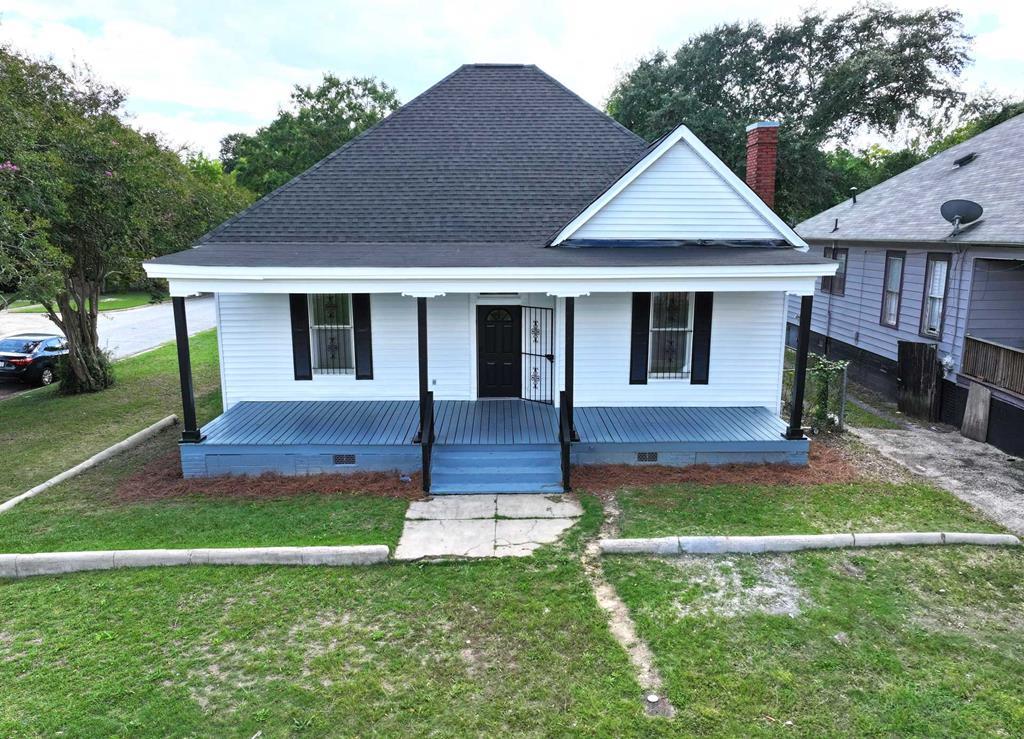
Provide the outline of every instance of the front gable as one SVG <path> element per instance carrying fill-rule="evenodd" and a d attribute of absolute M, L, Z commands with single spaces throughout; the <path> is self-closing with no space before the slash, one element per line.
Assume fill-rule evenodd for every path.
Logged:
<path fill-rule="evenodd" d="M 782 244 L 800 247 L 807 246 L 767 205 L 684 126 L 680 126 L 665 138 L 565 227 L 552 241 L 552 245 L 582 241 L 717 241 Z"/>

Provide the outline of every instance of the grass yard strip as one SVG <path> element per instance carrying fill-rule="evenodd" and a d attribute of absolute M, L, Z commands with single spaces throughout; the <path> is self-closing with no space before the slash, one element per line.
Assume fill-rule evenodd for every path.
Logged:
<path fill-rule="evenodd" d="M 753 535 L 912 531 L 966 531 L 1003 533 L 1003 529 L 945 491 L 919 483 L 896 484 L 879 481 L 864 480 L 853 483 L 804 486 L 734 485 L 664 485 L 623 491 L 617 497 L 622 510 L 621 538 L 655 537 L 677 535 Z"/>
<path fill-rule="evenodd" d="M 845 421 L 847 425 L 855 427 L 884 429 L 889 430 L 896 430 L 902 428 L 900 424 L 873 412 L 853 402 L 848 400 L 846 404 Z"/>
<path fill-rule="evenodd" d="M 787 555 L 658 558 L 617 556 L 603 558 L 606 574 L 628 606 L 665 679 L 669 697 L 678 710 L 675 724 L 683 733 L 754 736 L 788 733 L 804 736 L 955 736 L 1024 734 L 1024 696 L 1019 687 L 1024 671 L 1024 590 L 1019 586 L 1024 554 L 1017 549 L 957 548 L 818 552 Z"/>
<path fill-rule="evenodd" d="M 364 495 L 291 494 L 265 500 L 210 499 L 200 495 L 149 502 L 124 502 L 115 494 L 121 481 L 154 457 L 175 449 L 177 432 L 173 429 L 23 503 L 3 515 L 0 531 L 0 552 L 33 552 L 162 548 L 387 544 L 393 551 L 400 535 L 407 503 L 401 499 Z"/>
<path fill-rule="evenodd" d="M 304 732 L 315 735 L 565 735 L 644 736 L 675 733 L 671 724 L 646 717 L 627 657 L 612 638 L 578 562 L 580 538 L 601 516 L 590 500 L 582 522 L 563 545 L 546 548 L 532 558 L 424 564 L 393 564 L 364 568 L 174 568 L 80 574 L 0 583 L 0 681 L 6 688 L 0 707 L 0 735 L 188 735 L 275 736 Z"/>
<path fill-rule="evenodd" d="M 180 412 L 180 394 L 175 346 L 171 344 L 150 352 L 115 363 L 116 384 L 103 392 L 66 397 L 57 395 L 55 386 L 9 398 L 0 403 L 0 455 L 4 473 L 0 478 L 0 499 L 5 500 L 21 493 L 170 414 Z M 206 331 L 190 338 L 192 363 L 200 422 L 209 419 L 220 412 L 219 376 L 215 331 Z"/>
<path fill-rule="evenodd" d="M 153 296 L 147 292 L 128 292 L 102 295 L 99 302 L 99 311 L 120 310 L 148 305 L 153 302 Z M 45 313 L 46 309 L 42 305 L 23 300 L 17 300 L 10 305 L 12 312 L 23 313 Z"/>

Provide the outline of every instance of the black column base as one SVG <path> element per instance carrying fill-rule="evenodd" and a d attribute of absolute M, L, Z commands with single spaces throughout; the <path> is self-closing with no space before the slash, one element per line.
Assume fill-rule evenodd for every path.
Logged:
<path fill-rule="evenodd" d="M 206 437 L 198 430 L 184 430 L 181 435 L 180 443 L 199 443 L 205 440 Z"/>
<path fill-rule="evenodd" d="M 802 440 L 807 438 L 803 430 L 804 429 L 791 429 L 787 428 L 787 429 L 782 435 L 785 439 L 790 440 Z"/>

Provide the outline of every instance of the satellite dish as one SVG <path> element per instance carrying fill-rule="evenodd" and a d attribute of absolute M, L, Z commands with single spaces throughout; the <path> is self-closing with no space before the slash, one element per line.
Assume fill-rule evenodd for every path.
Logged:
<path fill-rule="evenodd" d="M 953 199 L 942 204 L 940 208 L 941 216 L 954 226 L 953 237 L 958 234 L 961 226 L 975 221 L 980 218 L 983 213 L 983 207 L 975 202 L 962 199 Z"/>

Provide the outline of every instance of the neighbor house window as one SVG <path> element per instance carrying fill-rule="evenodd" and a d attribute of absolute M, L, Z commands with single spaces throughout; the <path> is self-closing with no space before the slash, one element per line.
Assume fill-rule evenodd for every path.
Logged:
<path fill-rule="evenodd" d="M 941 336 L 944 311 L 950 265 L 950 254 L 929 254 L 927 258 L 927 264 L 920 331 L 923 335 L 937 338 Z"/>
<path fill-rule="evenodd" d="M 848 248 L 825 247 L 823 251 L 823 256 L 829 259 L 833 259 L 840 263 L 835 276 L 822 278 L 821 289 L 824 293 L 840 296 L 845 295 L 845 287 L 848 256 Z"/>
<path fill-rule="evenodd" d="M 905 252 L 890 251 L 886 253 L 885 262 L 881 316 L 880 320 L 882 325 L 894 328 L 898 327 L 905 259 Z"/>
<path fill-rule="evenodd" d="M 689 376 L 692 339 L 693 311 L 693 293 L 651 293 L 650 347 L 649 378 L 683 378 Z"/>
<path fill-rule="evenodd" d="M 309 296 L 311 319 L 311 341 L 313 368 L 314 372 L 320 374 L 346 374 L 354 371 L 354 356 L 351 296 L 347 294 L 316 294 Z"/>

